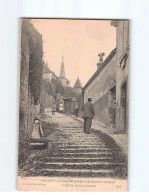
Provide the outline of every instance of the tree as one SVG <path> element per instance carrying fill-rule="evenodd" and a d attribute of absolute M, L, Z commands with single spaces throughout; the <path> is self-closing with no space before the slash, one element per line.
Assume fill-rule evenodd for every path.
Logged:
<path fill-rule="evenodd" d="M 37 100 L 40 99 L 40 90 L 41 86 L 42 78 L 43 58 L 43 46 L 42 35 L 38 32 L 30 21 L 31 20 L 25 19 L 23 20 L 22 21 L 22 30 L 23 34 L 25 34 L 28 39 L 26 43 L 27 44 L 29 45 L 29 82 L 31 89 L 32 95 L 34 96 L 35 104 Z M 21 39 L 23 38 L 22 36 Z"/>
<path fill-rule="evenodd" d="M 59 94 L 64 95 L 64 89 L 61 83 L 58 79 L 53 79 L 52 78 L 51 83 L 54 87 L 55 89 L 55 96 L 57 93 L 61 93 Z"/>
<path fill-rule="evenodd" d="M 73 90 L 71 87 L 65 87 L 64 90 L 64 97 L 67 98 L 71 98 L 75 97 L 78 98 L 78 96 Z"/>

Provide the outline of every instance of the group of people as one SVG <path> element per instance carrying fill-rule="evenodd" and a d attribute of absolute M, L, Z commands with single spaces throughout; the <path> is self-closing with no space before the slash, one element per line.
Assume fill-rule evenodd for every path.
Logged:
<path fill-rule="evenodd" d="M 91 124 L 92 126 L 92 120 L 94 117 L 95 113 L 94 106 L 91 102 L 92 102 L 92 98 L 90 96 L 88 99 L 88 102 L 83 105 L 82 110 L 83 114 L 82 112 L 82 117 L 84 120 L 84 133 L 89 134 L 90 134 Z M 56 104 L 54 101 L 52 104 L 52 115 L 55 115 L 56 109 Z M 75 115 L 77 118 L 79 110 L 79 106 L 80 105 L 76 104 L 75 109 Z"/>
<path fill-rule="evenodd" d="M 56 109 L 56 102 L 54 101 L 53 100 L 51 109 L 52 115 L 55 115 Z M 59 112 L 62 113 L 63 111 L 63 104 L 61 102 L 59 105 Z"/>

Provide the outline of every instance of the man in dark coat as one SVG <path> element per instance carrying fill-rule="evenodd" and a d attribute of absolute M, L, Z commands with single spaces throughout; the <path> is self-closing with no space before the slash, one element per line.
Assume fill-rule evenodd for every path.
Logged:
<path fill-rule="evenodd" d="M 82 109 L 83 113 L 82 118 L 84 118 L 84 133 L 89 134 L 90 134 L 90 129 L 92 124 L 92 120 L 95 114 L 95 112 L 93 104 L 91 103 L 92 99 L 90 96 L 88 99 L 88 102 L 84 104 Z"/>

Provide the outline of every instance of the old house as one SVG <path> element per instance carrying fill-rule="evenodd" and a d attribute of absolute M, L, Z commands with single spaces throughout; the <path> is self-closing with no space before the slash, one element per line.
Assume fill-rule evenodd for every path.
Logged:
<path fill-rule="evenodd" d="M 95 114 L 96 112 L 94 119 L 102 123 L 106 124 L 115 125 L 115 108 L 116 88 L 116 49 L 114 49 L 105 60 L 103 63 L 103 57 L 104 53 L 100 53 L 99 56 L 100 57 L 99 62 L 97 65 L 97 70 L 89 80 L 83 88 L 84 99 L 84 103 L 88 102 L 88 97 L 92 97 L 95 109 Z"/>
<path fill-rule="evenodd" d="M 64 90 L 64 94 L 63 98 L 64 102 L 64 113 L 69 114 L 74 114 L 74 110 L 76 105 L 78 102 L 77 96 L 78 97 L 77 93 L 74 92 L 73 88 L 69 87 L 65 87 Z"/>
<path fill-rule="evenodd" d="M 44 112 L 44 109 L 47 107 L 51 107 L 52 105 L 53 100 L 54 102 L 55 100 L 58 105 L 59 99 L 59 98 L 57 100 L 57 96 L 58 97 L 60 96 L 56 94 L 61 94 L 62 96 L 61 91 L 61 89 L 62 85 L 59 79 L 55 74 L 55 73 L 51 71 L 47 65 L 44 65 L 43 70 L 42 79 L 43 77 L 42 81 L 41 92 L 41 104 L 42 112 Z M 57 104 L 57 110 L 59 110 L 58 107 L 59 107 Z"/>
<path fill-rule="evenodd" d="M 112 20 L 111 23 L 112 26 L 116 27 L 116 44 L 117 48 L 116 55 L 116 128 L 120 130 L 120 131 L 124 133 L 127 132 L 128 128 L 128 124 L 129 104 L 129 21 L 127 20 L 120 21 L 118 20 Z"/>
<path fill-rule="evenodd" d="M 43 68 L 43 74 L 42 75 L 43 79 L 47 80 L 47 81 L 51 82 L 53 74 L 53 72 L 48 68 L 48 64 L 46 63 Z"/>
<path fill-rule="evenodd" d="M 42 75 L 43 79 L 49 82 L 53 81 L 51 80 L 54 79 L 58 79 L 58 78 L 55 74 L 55 73 L 50 70 L 47 63 L 43 66 L 43 68 Z"/>
<path fill-rule="evenodd" d="M 115 128 L 115 133 L 128 133 L 128 126 L 129 104 L 129 46 L 130 48 L 129 39 L 129 20 L 118 21 L 120 20 L 112 20 L 111 23 L 112 26 L 116 27 L 116 49 L 112 51 L 108 57 L 102 63 L 104 53 L 99 54 L 100 59 L 97 65 L 97 70 L 94 74 L 89 80 L 86 84 L 83 89 L 84 98 L 84 102 L 87 102 L 87 99 L 90 95 L 93 99 L 96 114 L 94 119 L 102 123 L 105 123 Z"/>

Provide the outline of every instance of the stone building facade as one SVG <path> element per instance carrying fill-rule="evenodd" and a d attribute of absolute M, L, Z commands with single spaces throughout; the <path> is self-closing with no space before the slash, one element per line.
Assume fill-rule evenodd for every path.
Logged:
<path fill-rule="evenodd" d="M 101 63 L 101 60 L 97 65 L 97 70 L 94 74 L 89 80 L 83 88 L 84 99 L 84 103 L 88 102 L 88 97 L 92 97 L 95 109 L 95 114 L 96 112 L 94 119 L 102 123 L 106 123 L 114 125 L 115 123 L 115 106 L 116 86 L 116 50 L 114 49 L 105 60 L 105 61 Z"/>
<path fill-rule="evenodd" d="M 111 23 L 112 26 L 116 27 L 116 49 L 112 51 L 108 57 L 102 63 L 104 52 L 99 54 L 100 59 L 98 64 L 97 62 L 97 70 L 84 87 L 83 90 L 84 98 L 84 103 L 87 102 L 88 97 L 92 97 L 95 109 L 95 117 L 94 119 L 98 121 L 109 125 L 115 128 L 116 131 L 113 133 L 128 133 L 129 103 L 129 46 L 130 48 L 129 39 L 129 20 L 112 20 Z"/>
<path fill-rule="evenodd" d="M 59 80 L 57 76 L 56 76 L 54 72 L 53 72 L 49 69 L 48 64 L 46 64 L 43 66 L 42 77 L 43 79 L 51 83 L 51 80 L 54 79 L 58 79 Z"/>
<path fill-rule="evenodd" d="M 116 56 L 116 128 L 120 130 L 120 131 L 124 133 L 128 131 L 128 127 L 129 103 L 129 21 L 127 20 L 114 20 L 110 22 L 112 26 L 116 27 L 116 43 L 117 47 Z"/>

